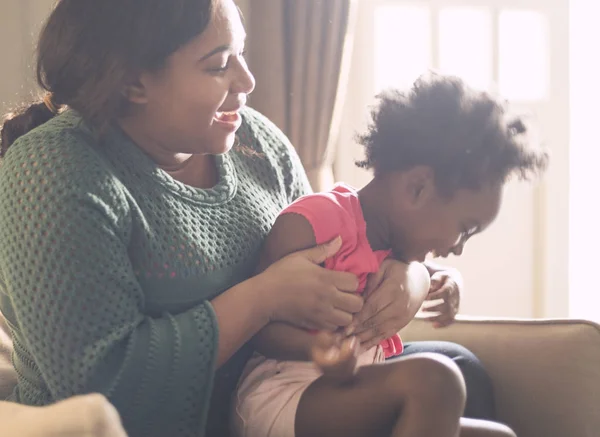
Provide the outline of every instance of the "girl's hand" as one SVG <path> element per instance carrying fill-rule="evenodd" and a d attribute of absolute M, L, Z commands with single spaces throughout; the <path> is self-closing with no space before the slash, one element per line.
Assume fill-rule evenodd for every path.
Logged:
<path fill-rule="evenodd" d="M 448 326 L 453 323 L 459 310 L 460 302 L 462 278 L 459 272 L 454 270 L 448 270 L 446 271 L 438 271 L 431 276 L 431 286 L 426 301 L 432 301 L 441 300 L 441 302 L 432 306 L 424 307 L 424 314 L 430 313 L 429 319 L 437 329 Z"/>
<path fill-rule="evenodd" d="M 293 253 L 277 261 L 260 274 L 263 291 L 263 304 L 268 306 L 270 321 L 282 321 L 305 329 L 320 329 L 332 331 L 350 325 L 354 314 L 360 311 L 363 305 L 363 298 L 355 294 L 358 287 L 358 279 L 353 274 L 328 270 L 318 266 L 334 254 L 341 248 L 341 239 L 337 238 L 331 242 L 309 249 Z"/>
<path fill-rule="evenodd" d="M 323 373 L 323 377 L 337 383 L 343 383 L 352 379 L 356 372 L 357 358 L 359 351 L 359 345 L 356 337 L 350 337 L 344 338 L 342 335 L 329 332 L 320 332 L 316 338 L 311 353 L 313 361 Z"/>
<path fill-rule="evenodd" d="M 364 351 L 378 344 L 383 340 L 391 337 L 407 325 L 415 316 L 427 295 L 430 285 L 429 273 L 421 263 L 412 263 L 408 265 L 399 261 L 388 259 L 383 262 L 380 270 L 369 278 L 365 292 L 366 296 L 364 308 L 357 315 L 352 324 L 345 332 L 349 335 L 356 335 Z"/>

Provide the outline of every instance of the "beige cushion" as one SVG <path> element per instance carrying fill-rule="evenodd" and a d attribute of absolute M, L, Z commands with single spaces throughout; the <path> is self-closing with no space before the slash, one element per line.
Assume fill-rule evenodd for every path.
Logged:
<path fill-rule="evenodd" d="M 491 320 L 463 318 L 449 328 L 435 330 L 429 324 L 417 319 L 401 332 L 405 341 L 424 340 L 444 340 L 457 342 L 472 350 L 484 363 L 494 382 L 498 411 L 501 420 L 513 427 L 519 437 L 600 437 L 600 326 L 592 322 L 575 320 Z"/>
<path fill-rule="evenodd" d="M 118 414 L 114 407 L 103 396 L 96 394 L 92 394 L 84 396 L 77 396 L 46 407 L 35 407 L 0 401 L 0 436 L 5 437 L 127 437 Z"/>

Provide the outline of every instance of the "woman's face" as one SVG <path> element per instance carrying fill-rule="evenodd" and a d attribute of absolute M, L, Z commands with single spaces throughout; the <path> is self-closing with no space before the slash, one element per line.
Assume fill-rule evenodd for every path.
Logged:
<path fill-rule="evenodd" d="M 210 23 L 203 33 L 178 50 L 167 59 L 165 68 L 158 72 L 145 72 L 141 74 L 137 83 L 129 89 L 128 95 L 133 107 L 129 117 L 138 117 L 134 125 L 142 127 L 144 139 L 156 153 L 173 154 L 221 154 L 227 152 L 234 145 L 235 133 L 241 123 L 240 109 L 246 104 L 247 96 L 254 88 L 255 83 L 243 55 L 246 34 L 238 11 L 232 0 L 216 0 L 214 4 L 214 14 Z"/>
<path fill-rule="evenodd" d="M 392 188 L 390 195 L 389 221 L 392 233 L 393 248 L 396 255 L 407 262 L 424 261 L 428 254 L 441 257 L 445 257 L 451 254 L 458 256 L 462 254 L 465 243 L 474 235 L 483 231 L 495 220 L 501 206 L 503 188 L 502 184 L 487 184 L 476 190 L 466 189 L 459 189 L 450 197 L 441 196 L 438 192 L 432 172 L 417 170 L 413 173 L 402 174 L 388 178 Z"/>

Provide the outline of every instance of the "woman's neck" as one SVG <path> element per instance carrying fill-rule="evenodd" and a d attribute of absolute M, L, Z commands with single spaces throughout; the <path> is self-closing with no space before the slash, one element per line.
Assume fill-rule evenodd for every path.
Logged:
<path fill-rule="evenodd" d="M 387 250 L 391 249 L 391 235 L 389 223 L 386 219 L 386 202 L 383 202 L 382 189 L 375 178 L 371 182 L 358 191 L 358 195 L 366 225 L 367 238 L 372 249 L 375 250 Z"/>
<path fill-rule="evenodd" d="M 131 140 L 153 160 L 158 167 L 166 172 L 176 180 L 187 185 L 199 188 L 212 188 L 218 183 L 218 173 L 214 156 L 210 155 L 205 155 L 175 152 L 164 146 L 161 141 L 156 139 L 157 136 L 150 132 L 145 125 L 140 125 L 135 118 L 132 117 L 119 120 L 119 126 Z"/>
<path fill-rule="evenodd" d="M 153 132 L 151 126 L 146 122 L 134 116 L 120 118 L 117 122 L 119 126 L 131 140 L 153 160 L 158 166 L 167 171 L 173 171 L 185 166 L 185 162 L 193 156 L 188 153 L 178 153 L 168 149 L 158 137 L 157 133 Z"/>

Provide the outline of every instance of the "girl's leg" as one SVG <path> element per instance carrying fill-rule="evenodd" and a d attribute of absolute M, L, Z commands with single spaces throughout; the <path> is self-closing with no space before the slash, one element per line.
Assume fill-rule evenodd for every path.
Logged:
<path fill-rule="evenodd" d="M 460 417 L 463 412 L 465 401 L 465 387 L 459 368 L 448 358 L 430 353 L 412 356 L 387 364 L 369 366 L 359 369 L 354 381 L 345 385 L 334 384 L 323 378 L 318 379 L 307 389 L 301 398 L 296 415 L 295 436 L 300 437 L 326 436 L 331 437 L 364 437 L 368 436 L 387 437 L 458 437 Z"/>
<path fill-rule="evenodd" d="M 442 341 L 419 341 L 406 343 L 402 357 L 417 353 L 436 353 L 444 355 L 452 359 L 459 367 L 463 375 L 467 391 L 467 397 L 464 416 L 469 418 L 489 420 L 495 420 L 496 418 L 494 395 L 493 387 L 491 379 L 487 373 L 484 366 L 478 358 L 470 351 L 464 347 L 454 343 Z M 392 361 L 397 358 L 391 358 L 390 361 Z"/>

